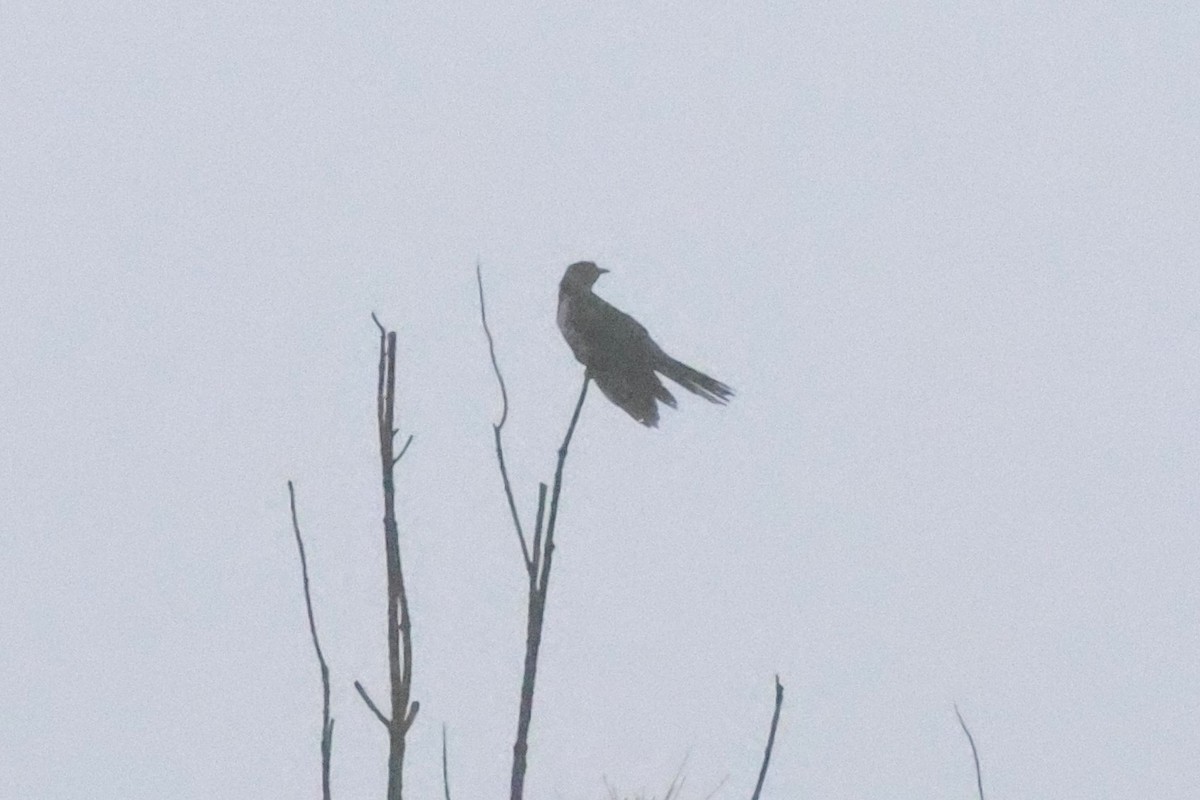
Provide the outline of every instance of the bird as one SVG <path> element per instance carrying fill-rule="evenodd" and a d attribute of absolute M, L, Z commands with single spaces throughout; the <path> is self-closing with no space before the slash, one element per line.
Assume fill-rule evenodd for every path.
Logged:
<path fill-rule="evenodd" d="M 659 420 L 658 400 L 675 409 L 677 401 L 659 378 L 660 374 L 712 403 L 726 404 L 735 393 L 729 386 L 669 356 L 650 336 L 644 326 L 595 294 L 593 287 L 598 278 L 609 271 L 590 261 L 579 261 L 568 266 L 560 283 L 556 323 L 577 360 L 585 366 L 587 377 L 593 380 L 607 398 L 644 426 L 656 428 Z"/>

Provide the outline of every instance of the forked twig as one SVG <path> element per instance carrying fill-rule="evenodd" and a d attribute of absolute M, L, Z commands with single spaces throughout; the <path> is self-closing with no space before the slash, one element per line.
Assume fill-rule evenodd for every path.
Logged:
<path fill-rule="evenodd" d="M 565 461 L 588 389 L 590 377 L 585 374 L 579 397 L 564 439 L 558 451 L 558 458 L 548 517 L 543 528 L 542 518 L 547 488 L 544 483 L 539 485 L 539 512 L 535 536 L 540 534 L 544 536 L 528 570 L 529 577 L 526 649 L 513 763 L 510 800 L 522 800 L 524 782 L 527 766 L 528 738 L 531 721 L 539 651 L 544 623 L 549 578 L 552 566 L 558 502 L 561 491 Z"/>
<path fill-rule="evenodd" d="M 554 538 L 566 456 L 586 398 L 590 377 L 586 373 L 566 434 L 558 451 L 558 458 L 552 490 L 540 483 L 532 552 L 526 538 L 517 508 L 503 453 L 502 429 L 507 419 L 508 409 L 507 389 L 497 359 L 494 340 L 487 321 L 481 266 L 477 260 L 476 271 L 481 320 L 488 343 L 489 355 L 502 395 L 502 412 L 499 421 L 493 425 L 496 456 L 514 528 L 518 536 L 528 580 L 526 647 L 516 738 L 514 743 L 510 800 L 522 800 L 527 763 L 528 743 L 538 660 L 554 546 Z M 546 500 L 549 491 L 550 497 L 548 509 Z"/>
<path fill-rule="evenodd" d="M 411 699 L 413 671 L 413 657 L 411 619 L 400 553 L 398 527 L 395 511 L 395 466 L 413 439 L 410 435 L 398 457 L 394 452 L 397 429 L 395 425 L 396 369 L 396 333 L 389 330 L 372 314 L 380 335 L 377 390 L 377 418 L 383 501 L 383 518 L 387 587 L 387 636 L 391 714 L 390 719 L 381 713 L 358 683 L 359 693 L 380 721 L 387 725 L 389 738 L 388 781 L 387 800 L 401 800 L 407 733 L 419 709 L 419 704 Z"/>

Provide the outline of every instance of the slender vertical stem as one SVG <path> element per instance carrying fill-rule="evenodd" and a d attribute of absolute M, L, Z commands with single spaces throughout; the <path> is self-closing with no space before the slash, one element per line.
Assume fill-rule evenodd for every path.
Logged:
<path fill-rule="evenodd" d="M 544 596 L 547 589 L 553 552 L 559 499 L 562 487 L 564 467 L 570 445 L 587 393 L 590 382 L 590 375 L 585 374 L 580 393 L 566 434 L 558 452 L 558 457 L 543 548 L 543 562 L 540 578 L 540 591 Z"/>
<path fill-rule="evenodd" d="M 294 487 L 291 480 L 287 482 L 292 522 L 302 569 L 303 589 L 311 637 L 319 665 L 323 692 L 322 736 L 320 750 L 322 758 L 322 800 L 331 800 L 331 786 L 330 781 L 332 744 L 334 723 L 330 709 L 330 675 L 318 637 L 313 610 L 305 549 L 298 522 Z"/>
<path fill-rule="evenodd" d="M 495 449 L 504 488 L 514 527 L 517 533 L 527 570 L 533 569 L 533 557 L 530 552 L 525 538 L 507 470 L 503 451 L 502 438 L 502 425 L 493 425 Z"/>
<path fill-rule="evenodd" d="M 541 569 L 542 557 L 542 544 L 546 507 L 547 486 L 543 481 L 539 486 L 539 493 L 533 544 L 533 559 L 529 569 L 530 591 L 537 590 L 537 578 Z"/>
<path fill-rule="evenodd" d="M 775 705 L 771 725 L 762 763 L 754 792 L 751 800 L 759 800 L 767 772 L 773 748 L 783 700 L 783 687 L 777 674 L 775 680 Z"/>
<path fill-rule="evenodd" d="M 447 746 L 446 727 L 443 723 L 442 730 L 442 768 L 444 792 L 445 800 L 451 800 L 451 793 L 449 784 Z"/>
<path fill-rule="evenodd" d="M 956 704 L 955 703 L 954 709 L 961 727 L 967 738 L 971 748 L 977 782 L 977 789 L 980 800 L 984 800 L 984 792 L 982 780 L 980 762 L 975 742 L 972 735 L 965 722 Z"/>
<path fill-rule="evenodd" d="M 477 261 L 476 270 L 482 327 L 486 335 L 492 366 L 500 389 L 502 402 L 502 413 L 499 421 L 493 425 L 495 449 L 507 501 L 514 527 L 518 537 L 527 571 L 533 569 L 533 557 L 529 551 L 506 467 L 502 442 L 502 431 L 508 415 L 508 402 L 506 386 L 497 358 L 494 341 L 487 319 L 481 268 L 481 264 Z"/>

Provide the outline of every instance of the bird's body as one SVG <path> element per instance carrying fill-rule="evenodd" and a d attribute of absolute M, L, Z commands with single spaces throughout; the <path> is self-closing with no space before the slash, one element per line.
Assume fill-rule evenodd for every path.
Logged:
<path fill-rule="evenodd" d="M 658 400 L 673 408 L 677 401 L 658 378 L 659 373 L 711 402 L 725 404 L 734 393 L 730 387 L 668 356 L 650 337 L 646 329 L 634 319 L 597 296 L 591 289 L 597 278 L 606 271 L 589 262 L 578 262 L 569 266 L 560 284 L 557 320 L 559 328 L 578 361 L 584 365 L 590 377 L 610 400 L 643 425 L 654 428 L 658 421 Z"/>

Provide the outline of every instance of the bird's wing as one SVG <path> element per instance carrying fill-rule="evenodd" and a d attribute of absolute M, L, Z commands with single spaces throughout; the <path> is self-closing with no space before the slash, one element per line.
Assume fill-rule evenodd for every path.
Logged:
<path fill-rule="evenodd" d="M 657 400 L 672 407 L 676 404 L 673 396 L 661 383 L 654 371 L 654 365 L 662 353 L 641 323 L 594 295 L 581 297 L 571 309 L 570 320 L 572 348 L 579 344 L 576 354 L 603 393 L 614 403 L 642 424 L 653 427 L 658 424 Z"/>
<path fill-rule="evenodd" d="M 604 371 L 617 367 L 628 369 L 651 365 L 658 348 L 650 338 L 646 329 L 632 317 L 593 294 L 579 299 L 573 310 L 571 323 L 579 339 L 586 344 L 586 357 L 580 359 L 590 368 L 597 371 Z"/>

